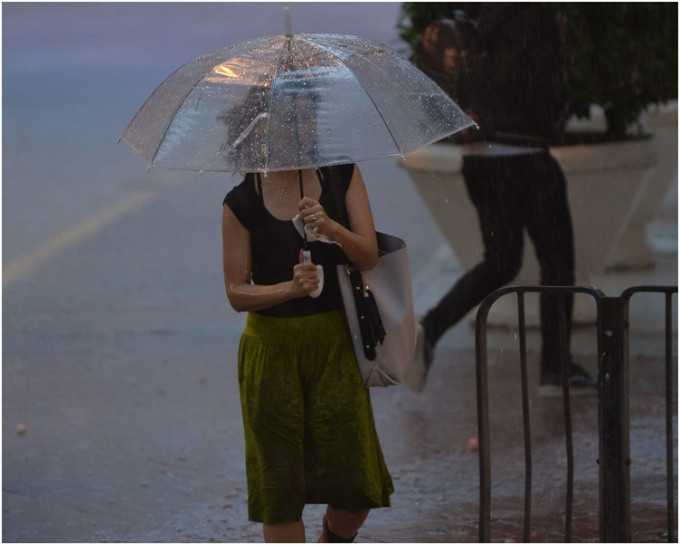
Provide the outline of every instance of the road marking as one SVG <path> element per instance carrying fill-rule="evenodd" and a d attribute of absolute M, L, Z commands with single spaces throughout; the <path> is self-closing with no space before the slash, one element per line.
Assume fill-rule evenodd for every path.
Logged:
<path fill-rule="evenodd" d="M 151 191 L 133 193 L 114 205 L 104 209 L 87 219 L 63 231 L 36 248 L 12 260 L 2 269 L 2 286 L 5 288 L 23 276 L 38 264 L 51 258 L 59 252 L 93 235 L 107 225 L 133 209 L 141 206 L 150 200 L 156 193 Z"/>

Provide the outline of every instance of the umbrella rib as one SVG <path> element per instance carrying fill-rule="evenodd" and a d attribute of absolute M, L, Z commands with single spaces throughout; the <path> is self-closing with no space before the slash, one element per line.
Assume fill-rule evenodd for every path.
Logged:
<path fill-rule="evenodd" d="M 352 73 L 354 79 L 364 92 L 373 105 L 375 110 L 378 114 L 383 124 L 400 155 L 405 155 L 401 147 L 398 143 L 390 127 L 386 121 L 381 110 L 376 103 L 371 94 L 366 88 L 357 75 L 342 59 L 331 50 L 329 48 L 310 40 L 309 43 L 316 47 L 317 47 L 333 57 L 339 60 L 345 68 Z M 377 69 L 381 68 L 371 61 L 371 65 Z M 366 60 L 369 60 L 368 57 L 362 57 Z"/>
<path fill-rule="evenodd" d="M 197 80 L 191 85 L 189 89 L 179 101 L 169 122 L 164 131 L 163 136 L 159 141 L 159 143 L 155 150 L 151 159 L 150 163 L 152 166 L 161 147 L 177 113 L 183 106 L 187 98 L 196 87 L 200 81 L 204 78 L 204 74 L 202 71 Z M 186 65 L 183 65 L 170 75 L 165 81 L 167 81 L 180 72 Z M 152 96 L 145 102 L 149 102 L 153 96 Z M 209 55 L 204 56 L 209 58 Z M 144 108 L 145 104 L 140 110 Z"/>
<path fill-rule="evenodd" d="M 397 141 L 388 123 L 386 123 L 385 118 L 380 108 L 378 108 L 376 103 L 372 96 L 357 76 L 353 69 L 328 47 L 316 42 L 311 41 L 309 42 L 336 58 L 340 60 L 347 70 L 351 72 L 359 86 L 363 89 L 367 97 L 370 99 L 382 121 L 400 155 L 404 156 L 405 152 Z M 469 122 L 453 130 L 448 130 L 444 133 L 438 135 L 428 142 L 421 144 L 422 145 L 429 144 L 458 131 L 470 127 L 479 127 L 471 118 Z M 366 62 L 370 63 L 373 68 L 384 73 L 384 71 L 381 66 L 373 62 L 368 54 L 360 57 Z M 349 56 L 355 56 L 354 52 L 349 51 Z M 382 44 L 375 43 L 378 48 L 382 48 Z M 402 62 L 409 62 L 401 58 Z M 408 115 L 408 111 L 405 113 Z"/>
<path fill-rule="evenodd" d="M 397 141 L 389 125 L 386 121 L 384 117 L 382 112 L 376 103 L 371 94 L 365 87 L 358 78 L 357 81 L 360 86 L 364 91 L 370 100 L 381 119 L 394 144 L 400 155 L 404 156 L 404 153 Z M 354 73 L 348 66 L 348 70 L 350 70 L 354 75 Z"/>
<path fill-rule="evenodd" d="M 281 65 L 281 59 L 284 55 L 286 46 L 289 46 L 293 39 L 289 37 L 285 37 L 285 42 L 279 53 L 277 61 L 275 65 L 275 71 L 270 81 L 270 96 L 267 111 L 271 114 L 273 105 L 274 93 L 274 82 L 278 76 Z M 271 125 L 271 115 L 268 115 L 266 121 L 266 128 L 265 132 L 266 136 L 265 144 L 266 148 L 266 153 L 264 171 L 268 171 L 270 152 L 269 154 L 270 146 L 270 137 L 271 133 L 270 129 Z"/>

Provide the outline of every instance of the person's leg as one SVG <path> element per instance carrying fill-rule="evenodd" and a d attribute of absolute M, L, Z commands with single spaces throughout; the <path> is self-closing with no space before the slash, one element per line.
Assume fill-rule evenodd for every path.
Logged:
<path fill-rule="evenodd" d="M 520 206 L 517 202 L 518 181 L 513 177 L 513 158 L 466 157 L 464 163 L 463 171 L 469 196 L 477 211 L 484 245 L 484 260 L 459 279 L 449 292 L 425 316 L 422 321 L 427 340 L 434 346 L 441 336 L 493 291 L 509 283 L 517 274 L 521 266 L 523 246 L 523 222 Z"/>
<path fill-rule="evenodd" d="M 464 158 L 463 172 L 468 194 L 477 211 L 484 245 L 484 260 L 461 277 L 436 306 L 427 312 L 418 327 L 416 348 L 413 362 L 403 377 L 404 384 L 416 393 L 422 391 L 434 357 L 434 347 L 444 333 L 459 321 L 488 295 L 512 281 L 520 270 L 523 251 L 523 224 L 521 198 L 521 178 L 517 178 L 513 157 L 478 157 Z"/>
<path fill-rule="evenodd" d="M 550 286 L 573 286 L 575 281 L 574 244 L 572 224 L 567 195 L 566 179 L 557 161 L 547 153 L 529 155 L 526 170 L 528 187 L 526 213 L 528 233 L 534 245 L 541 276 L 541 285 Z M 573 308 L 573 294 L 562 296 L 542 294 L 540 298 L 541 332 L 542 341 L 541 356 L 541 375 L 543 377 L 560 377 L 561 361 L 571 362 L 570 343 Z M 562 336 L 559 330 L 560 320 L 564 323 L 566 330 Z"/>
<path fill-rule="evenodd" d="M 351 512 L 343 510 L 336 510 L 332 506 L 328 506 L 323 523 L 323 530 L 319 542 L 352 542 L 368 516 L 370 511 L 366 510 L 355 512 Z"/>
<path fill-rule="evenodd" d="M 272 524 L 263 524 L 263 532 L 265 543 L 305 543 L 305 529 L 302 520 L 301 520 L 290 523 Z"/>

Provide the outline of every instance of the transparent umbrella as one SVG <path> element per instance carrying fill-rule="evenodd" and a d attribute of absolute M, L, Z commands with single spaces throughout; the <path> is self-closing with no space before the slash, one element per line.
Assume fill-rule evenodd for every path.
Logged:
<path fill-rule="evenodd" d="M 126 129 L 122 138 L 151 166 L 201 171 L 260 172 L 309 168 L 402 155 L 475 124 L 434 82 L 409 62 L 379 43 L 348 35 L 288 34 L 255 38 L 204 55 L 184 65 L 164 81 L 147 100 Z"/>

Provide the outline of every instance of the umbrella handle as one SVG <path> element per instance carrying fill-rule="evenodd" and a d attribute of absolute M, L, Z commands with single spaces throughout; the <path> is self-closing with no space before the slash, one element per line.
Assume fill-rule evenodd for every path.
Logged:
<path fill-rule="evenodd" d="M 324 284 L 324 271 L 322 265 L 317 264 L 316 267 L 317 276 L 319 280 L 319 286 L 314 291 L 309 293 L 309 297 L 316 298 L 321 294 Z M 308 250 L 303 250 L 303 263 L 311 263 L 311 252 Z"/>

